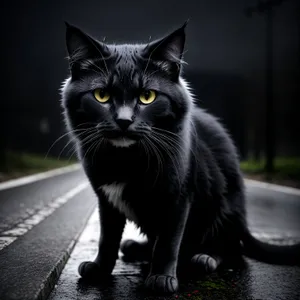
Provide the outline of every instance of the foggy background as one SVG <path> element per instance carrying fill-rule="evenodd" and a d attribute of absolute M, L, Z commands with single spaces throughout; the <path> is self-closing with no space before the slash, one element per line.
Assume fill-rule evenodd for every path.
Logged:
<path fill-rule="evenodd" d="M 229 130 L 235 141 L 243 158 L 262 153 L 265 147 L 266 85 L 266 18 L 264 14 L 254 13 L 252 17 L 246 17 L 245 8 L 258 4 L 257 1 L 227 0 L 198 1 L 194 0 L 176 1 L 164 0 L 140 1 L 136 0 L 122 1 L 118 0 L 104 1 L 94 1 L 62 0 L 60 1 L 7 1 L 2 4 L 1 15 L 1 66 L 0 151 L 13 150 L 40 153 L 46 153 L 54 141 L 64 133 L 60 103 L 59 89 L 63 80 L 68 76 L 68 64 L 66 59 L 65 36 L 65 20 L 81 28 L 93 36 L 103 40 L 105 36 L 108 43 L 127 42 L 147 42 L 150 36 L 154 39 L 162 36 L 182 25 L 186 19 L 191 19 L 187 28 L 186 52 L 184 58 L 188 64 L 183 73 L 190 83 L 203 107 L 219 117 Z M 298 103 L 300 99 L 300 1 L 291 0 L 273 8 L 273 69 L 274 133 L 275 139 L 274 148 L 277 155 L 295 156 L 300 154 L 300 128 Z M 63 140 L 50 150 L 50 155 L 57 156 L 66 140 Z"/>

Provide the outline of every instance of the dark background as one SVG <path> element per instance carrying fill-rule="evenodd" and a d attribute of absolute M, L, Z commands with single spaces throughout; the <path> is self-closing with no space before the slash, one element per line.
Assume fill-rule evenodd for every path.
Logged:
<path fill-rule="evenodd" d="M 178 1 L 162 0 L 143 1 L 139 0 L 123 1 L 119 0 L 97 1 L 62 0 L 58 1 L 9 1 L 1 3 L 1 66 L 0 151 L 11 150 L 45 153 L 56 139 L 64 133 L 64 129 L 59 101 L 59 89 L 63 80 L 68 76 L 68 66 L 66 58 L 64 20 L 78 26 L 99 39 L 106 37 L 106 42 L 147 42 L 150 36 L 155 39 L 179 27 L 186 19 L 190 19 L 187 31 L 186 53 L 184 57 L 188 64 L 184 71 L 202 105 L 221 118 L 231 133 L 243 158 L 262 153 L 265 147 L 266 91 L 266 15 L 254 13 L 251 18 L 246 16 L 245 9 L 250 6 L 256 5 L 258 1 L 226 0 L 197 1 L 193 0 Z M 278 155 L 296 156 L 300 154 L 300 128 L 298 103 L 300 99 L 300 0 L 284 1 L 273 9 L 273 79 L 274 123 L 273 128 L 275 140 L 273 147 Z M 63 140 L 50 150 L 50 155 L 57 156 L 66 140 Z"/>

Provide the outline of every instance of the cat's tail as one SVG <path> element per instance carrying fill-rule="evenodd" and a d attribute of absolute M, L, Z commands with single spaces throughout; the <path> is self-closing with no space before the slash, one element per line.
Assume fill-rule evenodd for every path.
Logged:
<path fill-rule="evenodd" d="M 289 265 L 300 265 L 300 243 L 298 244 L 282 246 L 269 244 L 261 241 L 252 236 L 249 230 L 247 228 L 244 232 L 242 239 L 243 245 L 243 250 L 245 255 L 251 258 L 268 263 L 272 264 Z"/>

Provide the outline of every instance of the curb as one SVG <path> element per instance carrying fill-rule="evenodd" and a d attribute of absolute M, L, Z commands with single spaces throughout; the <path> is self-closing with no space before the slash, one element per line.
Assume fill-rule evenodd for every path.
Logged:
<path fill-rule="evenodd" d="M 37 291 L 36 295 L 33 300 L 47 300 L 55 286 L 73 250 L 78 240 L 85 228 L 92 214 L 96 207 L 92 207 L 88 213 L 86 217 L 86 220 L 74 238 L 69 245 L 66 250 L 62 255 L 62 257 L 58 260 L 56 264 L 49 273 L 44 282 L 40 287 L 41 288 Z"/>

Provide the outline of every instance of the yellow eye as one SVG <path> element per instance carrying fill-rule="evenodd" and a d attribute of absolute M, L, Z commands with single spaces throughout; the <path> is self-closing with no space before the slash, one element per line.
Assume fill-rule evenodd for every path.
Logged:
<path fill-rule="evenodd" d="M 95 89 L 94 92 L 94 96 L 98 102 L 104 103 L 106 102 L 110 99 L 110 95 L 106 90 L 102 89 Z"/>
<path fill-rule="evenodd" d="M 142 103 L 144 104 L 148 104 L 152 103 L 155 99 L 156 98 L 156 94 L 155 91 L 151 90 L 146 90 L 141 93 L 139 98 Z"/>

